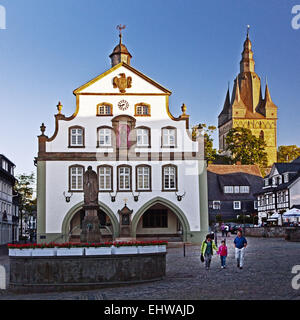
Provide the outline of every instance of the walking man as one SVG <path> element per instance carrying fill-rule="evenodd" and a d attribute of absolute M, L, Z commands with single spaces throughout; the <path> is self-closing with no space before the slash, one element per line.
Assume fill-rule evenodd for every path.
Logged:
<path fill-rule="evenodd" d="M 245 237 L 242 235 L 242 231 L 239 230 L 237 233 L 237 237 L 234 239 L 235 249 L 235 257 L 237 261 L 237 267 L 241 269 L 243 268 L 243 264 L 244 260 L 245 249 L 247 245 L 247 241 Z"/>

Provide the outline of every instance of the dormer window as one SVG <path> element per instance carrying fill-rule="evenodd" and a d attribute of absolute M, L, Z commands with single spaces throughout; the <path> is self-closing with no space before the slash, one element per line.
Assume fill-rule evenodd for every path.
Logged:
<path fill-rule="evenodd" d="M 140 103 L 135 105 L 135 116 L 150 116 L 150 105 L 145 103 Z"/>
<path fill-rule="evenodd" d="M 240 186 L 240 193 L 249 193 L 250 191 L 250 190 L 249 186 Z"/>
<path fill-rule="evenodd" d="M 284 183 L 288 183 L 289 181 L 289 174 L 287 173 L 285 174 L 284 175 Z"/>
<path fill-rule="evenodd" d="M 276 179 L 277 181 L 276 177 L 272 177 L 272 185 L 275 186 L 276 186 L 276 181 L 277 183 Z"/>
<path fill-rule="evenodd" d="M 264 183 L 265 181 L 265 187 L 269 186 L 269 179 L 265 179 Z"/>
<path fill-rule="evenodd" d="M 97 107 L 97 116 L 110 116 L 114 115 L 112 113 L 113 105 L 109 103 L 105 102 L 98 104 Z"/>
<path fill-rule="evenodd" d="M 224 186 L 224 193 L 233 193 L 234 188 L 232 187 L 234 186 Z"/>

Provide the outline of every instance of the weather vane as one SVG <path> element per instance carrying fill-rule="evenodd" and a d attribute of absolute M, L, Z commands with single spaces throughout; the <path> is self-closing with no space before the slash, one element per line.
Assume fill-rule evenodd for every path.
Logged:
<path fill-rule="evenodd" d="M 121 35 L 121 31 L 126 28 L 126 25 L 124 25 L 122 26 L 121 24 L 116 27 L 119 31 Z"/>

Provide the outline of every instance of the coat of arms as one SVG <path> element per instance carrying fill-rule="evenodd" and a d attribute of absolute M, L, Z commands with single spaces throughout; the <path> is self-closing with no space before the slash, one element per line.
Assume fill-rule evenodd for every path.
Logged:
<path fill-rule="evenodd" d="M 119 89 L 121 93 L 125 93 L 127 91 L 124 89 L 129 88 L 131 88 L 132 80 L 132 78 L 131 77 L 127 77 L 126 78 L 125 73 L 122 73 L 118 75 L 121 77 L 114 77 L 113 80 L 113 87 L 115 88 L 119 88 Z"/>

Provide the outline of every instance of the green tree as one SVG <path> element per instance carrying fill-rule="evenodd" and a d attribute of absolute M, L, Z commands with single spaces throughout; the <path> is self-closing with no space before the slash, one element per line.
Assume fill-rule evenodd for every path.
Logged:
<path fill-rule="evenodd" d="M 22 174 L 17 176 L 17 181 L 15 187 L 15 191 L 19 194 L 20 200 L 19 206 L 20 216 L 21 229 L 22 231 L 23 220 L 24 220 L 28 221 L 31 215 L 32 217 L 36 212 L 36 199 L 34 196 L 34 190 L 33 186 L 35 183 L 35 178 L 34 173 L 28 174 L 30 175 Z"/>
<path fill-rule="evenodd" d="M 228 133 L 226 137 L 226 142 L 227 148 L 231 153 L 233 163 L 241 162 L 241 164 L 249 165 L 252 164 L 258 164 L 262 168 L 267 167 L 267 154 L 265 151 L 266 144 L 263 138 L 258 138 L 252 134 L 251 130 L 246 128 L 237 127 L 231 129 Z"/>
<path fill-rule="evenodd" d="M 192 136 L 195 138 L 200 130 L 204 132 L 204 148 L 205 158 L 208 162 L 209 163 L 213 163 L 217 156 L 217 151 L 213 146 L 213 140 L 212 135 L 215 131 L 217 128 L 214 126 L 208 126 L 205 124 L 200 124 L 198 125 L 193 127 L 193 129 Z"/>
<path fill-rule="evenodd" d="M 284 146 L 284 145 L 278 147 L 277 158 L 279 163 L 280 162 L 287 163 L 292 161 L 296 159 L 296 158 L 300 156 L 300 148 L 295 145 Z"/>

